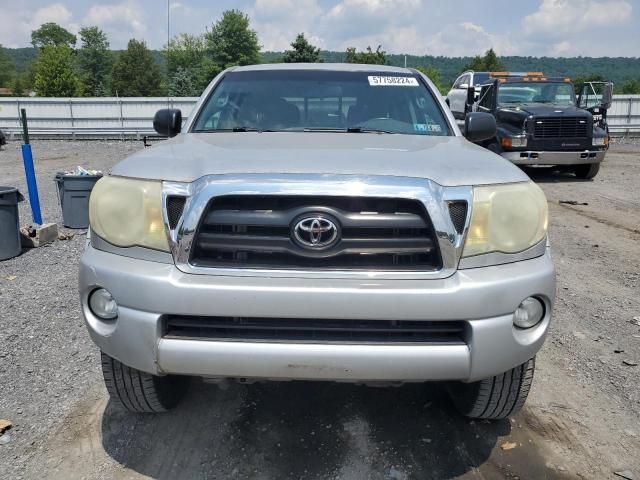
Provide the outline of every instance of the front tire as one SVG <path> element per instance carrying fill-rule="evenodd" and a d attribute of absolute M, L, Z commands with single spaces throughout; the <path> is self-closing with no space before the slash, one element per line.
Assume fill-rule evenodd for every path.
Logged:
<path fill-rule="evenodd" d="M 600 167 L 600 163 L 594 163 L 590 164 L 585 164 L 577 165 L 573 167 L 574 172 L 577 178 L 582 179 L 591 179 L 595 177 L 599 171 Z"/>
<path fill-rule="evenodd" d="M 101 357 L 102 368 L 105 385 L 112 400 L 131 412 L 144 413 L 158 413 L 165 412 L 177 405 L 188 389 L 190 377 L 182 376 L 156 376 L 127 366 L 102 352 Z"/>
<path fill-rule="evenodd" d="M 460 413 L 471 418 L 496 420 L 506 418 L 518 412 L 524 404 L 527 398 L 533 379 L 535 367 L 535 357 L 526 362 L 504 373 L 477 382 L 465 384 L 461 383 L 457 384 L 450 389 L 450 393 L 455 404 Z"/>

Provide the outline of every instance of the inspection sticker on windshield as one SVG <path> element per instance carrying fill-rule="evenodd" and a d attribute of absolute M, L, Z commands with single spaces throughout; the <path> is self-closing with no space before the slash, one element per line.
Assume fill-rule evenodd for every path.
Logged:
<path fill-rule="evenodd" d="M 369 85 L 374 86 L 402 86 L 415 87 L 419 86 L 417 78 L 411 77 L 388 76 L 368 76 Z"/>

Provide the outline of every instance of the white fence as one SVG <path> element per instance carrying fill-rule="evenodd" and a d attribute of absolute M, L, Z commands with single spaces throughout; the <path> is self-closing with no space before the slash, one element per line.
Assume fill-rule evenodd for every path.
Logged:
<path fill-rule="evenodd" d="M 636 136 L 640 135 L 640 95 L 614 95 L 612 105 L 607 113 L 607 117 L 611 133 L 616 136 L 624 136 L 629 135 Z"/>
<path fill-rule="evenodd" d="M 133 137 L 139 138 L 144 135 L 154 134 L 152 123 L 155 112 L 162 108 L 178 108 L 182 110 L 183 119 L 187 119 L 198 98 L 194 97 L 178 98 L 156 97 L 149 98 L 139 97 L 53 98 L 25 98 L 21 97 L 11 98 L 0 98 L 0 128 L 10 137 L 19 136 L 22 130 L 20 118 L 20 109 L 26 109 L 30 135 L 35 137 L 64 135 L 69 136 L 96 137 L 106 138 Z"/>
<path fill-rule="evenodd" d="M 35 137 L 55 137 L 60 136 L 109 138 L 140 137 L 153 134 L 152 119 L 157 110 L 163 108 L 178 108 L 182 110 L 183 119 L 187 119 L 197 99 L 196 97 L 173 98 L 159 97 L 147 98 L 143 97 L 63 98 L 0 98 L 0 128 L 11 138 L 19 136 L 21 131 L 20 110 L 24 107 L 27 111 L 30 134 Z M 614 95 L 613 104 L 608 113 L 609 124 L 612 134 L 617 136 L 640 135 L 640 95 Z"/>

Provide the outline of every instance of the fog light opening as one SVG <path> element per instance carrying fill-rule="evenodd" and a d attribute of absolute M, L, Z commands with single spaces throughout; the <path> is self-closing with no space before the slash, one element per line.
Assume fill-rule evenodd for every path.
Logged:
<path fill-rule="evenodd" d="M 112 320 L 118 317 L 118 309 L 117 304 L 110 292 L 103 288 L 99 288 L 92 292 L 89 298 L 89 308 L 94 315 L 103 320 Z"/>
<path fill-rule="evenodd" d="M 545 312 L 545 308 L 542 301 L 534 297 L 528 297 L 520 304 L 514 313 L 513 322 L 516 327 L 522 329 L 527 329 L 535 326 L 543 319 Z"/>

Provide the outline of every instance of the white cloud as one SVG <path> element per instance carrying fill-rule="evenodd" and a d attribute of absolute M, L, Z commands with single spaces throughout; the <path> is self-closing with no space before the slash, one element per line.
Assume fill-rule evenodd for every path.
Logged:
<path fill-rule="evenodd" d="M 30 45 L 31 32 L 47 22 L 55 22 L 75 34 L 79 31 L 79 25 L 73 21 L 73 14 L 61 3 L 54 3 L 32 11 L 26 8 L 21 9 L 11 8 L 5 8 L 0 17 L 0 42 L 6 47 L 14 48 Z"/>
<path fill-rule="evenodd" d="M 570 33 L 580 32 L 592 28 L 604 27 L 623 24 L 631 19 L 632 5 L 627 0 L 543 0 L 538 10 L 532 14 L 525 17 L 522 21 L 525 34 L 535 36 L 560 38 Z"/>
<path fill-rule="evenodd" d="M 305 33 L 307 39 L 317 46 L 324 47 L 325 43 L 322 37 L 314 32 L 314 26 L 322 16 L 322 10 L 316 0 L 256 0 L 254 5 L 249 11 L 252 27 L 257 31 L 260 44 L 264 50 L 272 51 L 283 50 L 290 48 L 290 44 L 298 33 Z"/>
<path fill-rule="evenodd" d="M 328 14 L 329 18 L 339 18 L 353 14 L 357 14 L 363 16 L 367 16 L 384 17 L 390 14 L 401 15 L 421 6 L 422 0 L 344 0 L 339 3 L 330 9 Z"/>
<path fill-rule="evenodd" d="M 622 55 L 637 56 L 640 34 L 637 28 L 639 0 L 537 0 L 533 9 L 528 6 L 531 2 L 514 2 L 508 13 L 501 10 L 502 18 L 493 18 L 485 12 L 498 8 L 489 0 L 482 3 L 484 13 L 466 9 L 466 0 L 460 2 L 429 0 L 241 0 L 212 1 L 200 0 L 170 0 L 172 36 L 181 32 L 199 34 L 219 18 L 223 9 L 231 7 L 240 8 L 249 14 L 252 28 L 257 31 L 260 44 L 267 50 L 286 50 L 298 33 L 304 33 L 313 44 L 325 49 L 342 51 L 351 46 L 361 49 L 379 46 L 391 53 L 446 55 L 474 55 L 492 47 L 501 55 L 592 55 Z M 56 22 L 76 34 L 79 25 L 96 25 L 105 31 L 113 48 L 124 48 L 130 38 L 146 39 L 151 48 L 162 48 L 166 40 L 166 0 L 19 0 L 0 14 L 0 43 L 8 47 L 29 46 L 31 31 L 48 21 Z"/>
<path fill-rule="evenodd" d="M 71 22 L 73 15 L 62 3 L 55 3 L 39 9 L 34 13 L 31 22 L 32 25 L 38 26 L 44 23 L 50 22 L 54 22 L 64 26 L 69 24 Z"/>
<path fill-rule="evenodd" d="M 110 39 L 115 40 L 117 44 L 126 43 L 128 39 L 134 37 L 139 39 L 143 39 L 147 29 L 143 20 L 145 16 L 142 10 L 135 1 L 126 1 L 118 4 L 96 4 L 91 7 L 83 19 L 83 25 L 95 25 L 104 30 L 108 35 Z"/>
<path fill-rule="evenodd" d="M 385 38 L 389 38 L 394 31 L 414 27 L 424 12 L 420 11 L 424 0 L 342 0 L 327 12 L 319 26 L 325 30 L 324 36 L 331 39 L 341 47 L 354 46 L 361 46 L 364 39 L 380 38 L 379 44 Z"/>
<path fill-rule="evenodd" d="M 426 39 L 425 48 L 427 54 L 436 55 L 459 56 L 472 55 L 481 53 L 492 47 L 498 55 L 510 55 L 516 53 L 516 48 L 513 44 L 508 34 L 493 34 L 488 32 L 481 26 L 471 22 L 463 22 L 458 24 L 452 24 L 446 25 L 438 32 Z"/>

